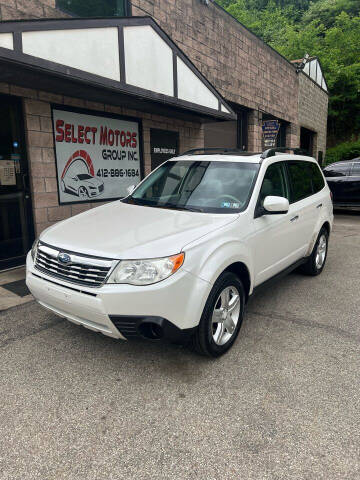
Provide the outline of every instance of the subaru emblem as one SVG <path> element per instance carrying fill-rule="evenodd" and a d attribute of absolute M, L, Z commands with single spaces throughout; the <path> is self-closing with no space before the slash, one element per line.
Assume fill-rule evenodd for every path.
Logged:
<path fill-rule="evenodd" d="M 58 256 L 58 261 L 61 263 L 66 265 L 67 264 L 71 263 L 71 257 L 67 253 L 61 252 L 60 252 Z"/>

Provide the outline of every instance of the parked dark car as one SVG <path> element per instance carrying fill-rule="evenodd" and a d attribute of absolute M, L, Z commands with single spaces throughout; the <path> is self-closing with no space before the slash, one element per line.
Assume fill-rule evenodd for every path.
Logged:
<path fill-rule="evenodd" d="M 333 202 L 335 206 L 353 207 L 352 206 L 360 207 L 360 157 L 352 160 L 337 162 L 329 165 L 323 169 L 323 172 L 333 195 Z"/>

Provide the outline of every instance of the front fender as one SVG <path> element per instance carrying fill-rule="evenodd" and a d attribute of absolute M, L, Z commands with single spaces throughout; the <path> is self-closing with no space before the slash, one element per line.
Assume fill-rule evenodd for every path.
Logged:
<path fill-rule="evenodd" d="M 250 293 L 252 292 L 253 286 L 253 261 L 248 247 L 237 239 L 231 238 L 224 240 L 224 238 L 209 239 L 197 242 L 185 251 L 186 257 L 186 261 L 184 267 L 192 274 L 213 285 L 222 272 L 233 263 L 239 262 L 243 263 L 249 272 L 250 280 Z"/>

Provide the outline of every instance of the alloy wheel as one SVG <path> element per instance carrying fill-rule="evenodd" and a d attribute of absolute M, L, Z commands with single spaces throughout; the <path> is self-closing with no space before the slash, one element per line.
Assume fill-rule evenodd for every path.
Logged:
<path fill-rule="evenodd" d="M 316 252 L 315 261 L 316 267 L 318 270 L 321 269 L 325 261 L 327 249 L 327 244 L 326 237 L 323 233 L 319 239 Z"/>
<path fill-rule="evenodd" d="M 82 186 L 82 187 L 79 188 L 79 197 L 85 198 L 89 196 L 88 195 L 86 188 Z"/>
<path fill-rule="evenodd" d="M 221 292 L 215 304 L 212 316 L 212 334 L 214 342 L 218 345 L 224 345 L 231 339 L 236 329 L 239 319 L 241 304 L 239 290 L 234 286 L 228 286 Z"/>

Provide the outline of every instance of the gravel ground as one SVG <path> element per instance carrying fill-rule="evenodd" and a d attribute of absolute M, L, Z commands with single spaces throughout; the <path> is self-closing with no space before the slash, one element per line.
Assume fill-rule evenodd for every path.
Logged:
<path fill-rule="evenodd" d="M 240 337 L 231 351 L 219 360 L 202 358 L 182 347 L 145 343 L 121 343 L 59 319 L 32 302 L 0 313 L 0 480 L 65 479 L 88 480 L 135 479 L 266 480 L 360 479 L 360 324 L 359 319 L 360 241 L 360 214 L 337 214 L 326 268 L 320 277 L 308 278 L 294 273 L 263 289 L 250 300 Z"/>

